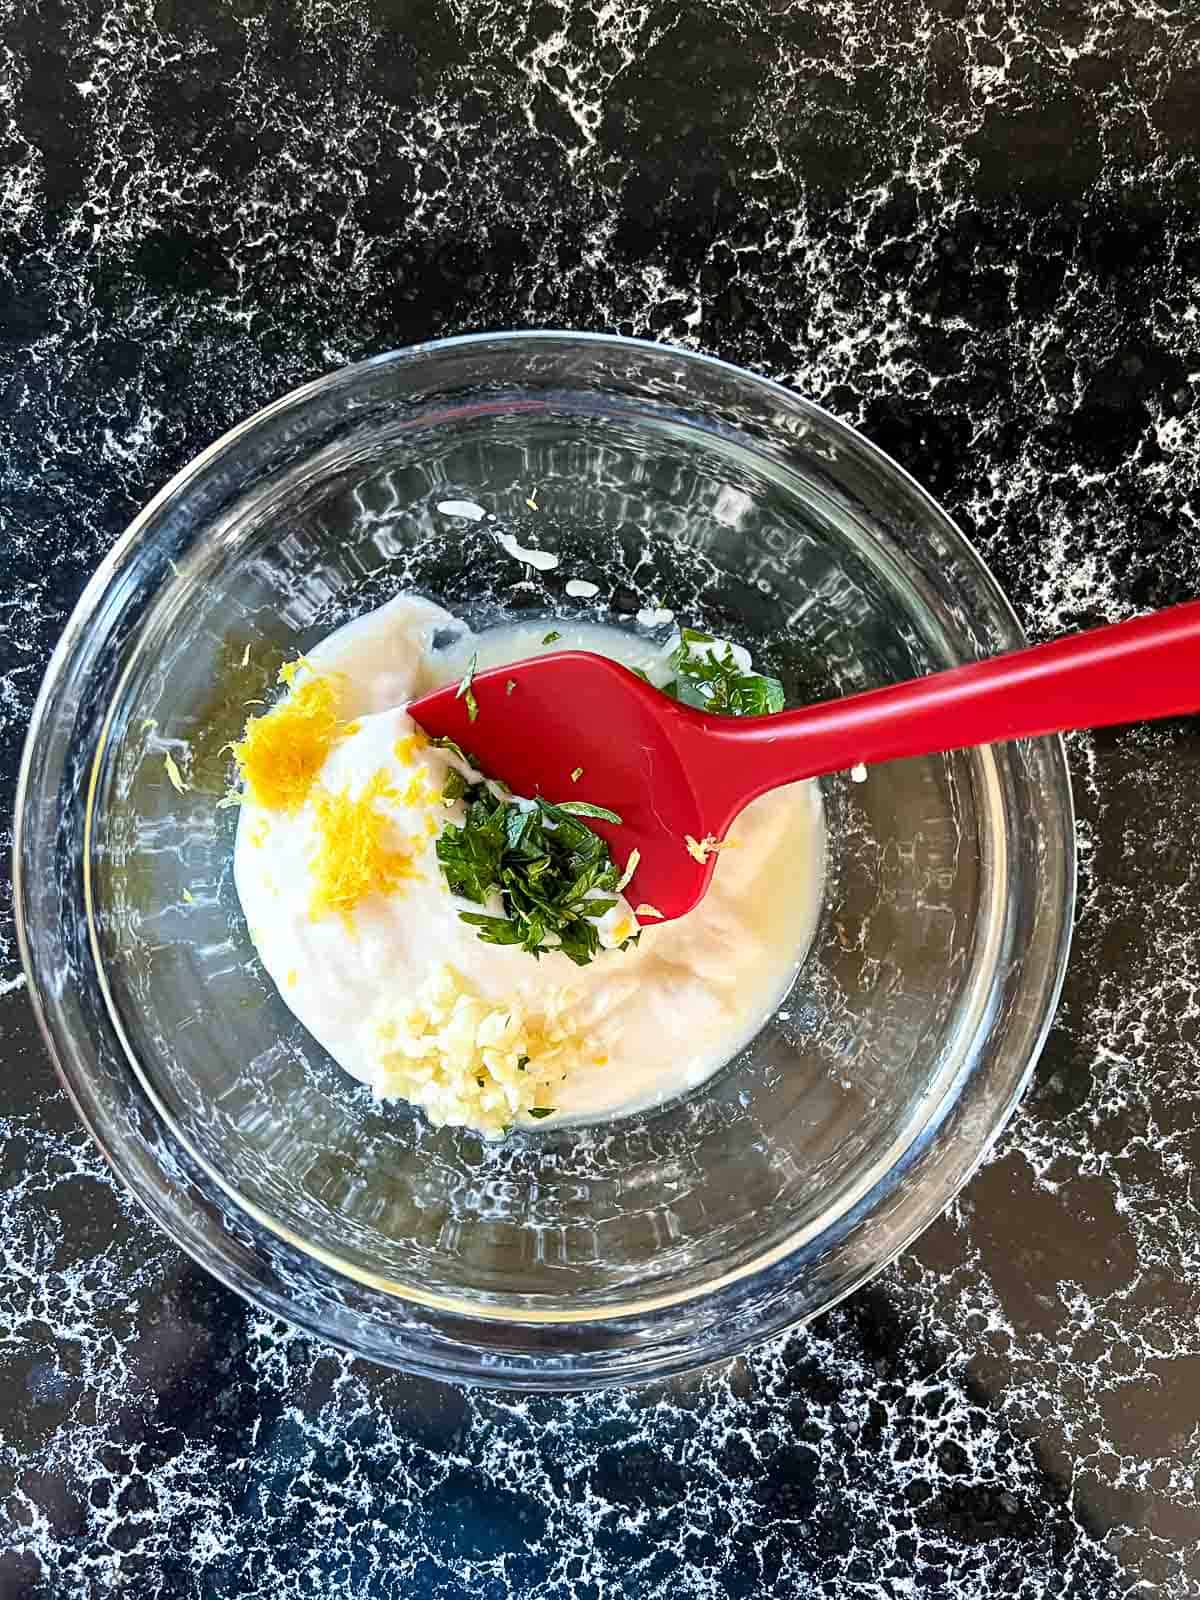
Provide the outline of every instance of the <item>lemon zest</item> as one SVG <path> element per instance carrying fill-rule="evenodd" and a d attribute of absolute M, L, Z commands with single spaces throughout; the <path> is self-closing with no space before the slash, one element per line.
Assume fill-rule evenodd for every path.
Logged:
<path fill-rule="evenodd" d="M 339 723 L 340 685 L 334 675 L 318 675 L 308 678 L 262 716 L 247 720 L 242 740 L 233 746 L 233 752 L 250 797 L 264 808 L 293 814 L 304 805 L 334 744 L 346 735 L 347 726 Z M 301 658 L 280 668 L 279 679 L 291 688 L 299 668 L 308 664 Z"/>
<path fill-rule="evenodd" d="M 425 769 L 421 768 L 409 780 L 401 797 L 402 803 L 407 806 L 416 806 L 429 803 L 432 798 L 429 791 Z"/>
<path fill-rule="evenodd" d="M 313 862 L 313 889 L 308 910 L 313 921 L 336 912 L 348 921 L 359 904 L 373 893 L 392 894 L 407 879 L 419 877 L 409 850 L 388 842 L 394 826 L 392 819 L 377 808 L 377 801 L 398 799 L 387 770 L 380 768 L 354 799 L 347 788 L 334 793 L 320 788 L 313 791 L 317 841 Z"/>
<path fill-rule="evenodd" d="M 402 765 L 412 765 L 414 755 L 429 744 L 426 736 L 417 731 L 398 737 L 393 747 L 395 757 Z"/>
<path fill-rule="evenodd" d="M 163 759 L 166 772 L 169 780 L 177 792 L 184 793 L 188 786 L 183 779 L 179 768 L 172 755 L 167 751 Z"/>
<path fill-rule="evenodd" d="M 300 655 L 290 662 L 285 663 L 279 668 L 278 681 L 286 686 L 290 687 L 301 670 L 307 670 L 316 677 L 315 670 L 307 657 Z"/>

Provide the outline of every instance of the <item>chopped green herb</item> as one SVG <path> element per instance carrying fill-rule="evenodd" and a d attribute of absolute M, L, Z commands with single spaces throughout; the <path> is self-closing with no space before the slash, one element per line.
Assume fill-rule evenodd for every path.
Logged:
<path fill-rule="evenodd" d="M 477 764 L 472 756 L 461 747 L 458 743 L 448 736 L 435 736 L 430 741 L 431 745 L 437 748 L 448 750 L 451 754 L 468 766 L 477 769 Z"/>
<path fill-rule="evenodd" d="M 561 631 L 553 630 L 545 635 L 542 640 L 543 646 L 551 644 L 562 638 Z"/>
<path fill-rule="evenodd" d="M 531 1059 L 528 1055 L 521 1055 L 518 1059 L 517 1066 L 517 1070 L 521 1071 L 525 1071 Z"/>
<path fill-rule="evenodd" d="M 679 645 L 669 658 L 678 678 L 665 691 L 682 702 L 717 714 L 738 716 L 770 714 L 784 709 L 785 700 L 782 685 L 775 678 L 760 674 L 743 672 L 737 664 L 731 645 L 694 654 L 691 645 L 717 645 L 712 635 L 683 627 Z"/>
<path fill-rule="evenodd" d="M 619 875 L 604 840 L 573 814 L 571 804 L 559 806 L 543 800 L 516 803 L 495 795 L 487 781 L 466 786 L 464 822 L 445 826 L 436 842 L 436 854 L 450 892 L 482 908 L 458 913 L 485 943 L 519 947 L 538 957 L 546 950 L 559 949 L 578 965 L 587 965 L 601 950 L 597 919 L 617 903 L 614 894 Z M 607 820 L 619 821 L 615 814 L 588 806 Z"/>
<path fill-rule="evenodd" d="M 473 654 L 466 672 L 460 682 L 456 693 L 455 698 L 465 698 L 469 720 L 473 722 L 477 719 L 479 712 L 477 701 L 472 686 L 477 664 L 477 654 Z"/>
<path fill-rule="evenodd" d="M 610 810 L 587 802 L 570 800 L 562 802 L 556 808 L 571 815 L 591 818 L 617 824 L 622 824 L 622 818 L 616 813 Z"/>
<path fill-rule="evenodd" d="M 450 769 L 447 773 L 442 792 L 442 803 L 449 806 L 465 796 L 468 787 L 466 779 L 455 769 Z"/>
<path fill-rule="evenodd" d="M 529 1109 L 528 1114 L 531 1118 L 538 1119 L 543 1119 L 554 1114 L 555 1108 L 545 1108 L 535 1107 Z"/>
<path fill-rule="evenodd" d="M 577 767 L 572 772 L 570 776 L 573 783 L 578 781 L 582 776 L 584 769 L 581 767 Z"/>

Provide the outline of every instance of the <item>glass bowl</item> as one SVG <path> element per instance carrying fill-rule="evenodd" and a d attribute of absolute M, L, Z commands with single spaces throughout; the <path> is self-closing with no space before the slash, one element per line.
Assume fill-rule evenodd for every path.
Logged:
<path fill-rule="evenodd" d="M 702 1087 L 662 1107 L 599 1127 L 538 1130 L 490 1147 L 463 1130 L 434 1130 L 402 1104 L 374 1102 L 296 1023 L 259 967 L 232 887 L 228 744 L 284 659 L 402 589 L 423 592 L 475 626 L 519 616 L 584 616 L 637 629 L 643 606 L 743 643 L 797 702 L 887 683 L 1021 645 L 1022 635 L 992 577 L 950 520 L 908 476 L 850 428 L 782 387 L 702 356 L 620 338 L 522 333 L 447 340 L 379 357 L 325 377 L 267 407 L 198 456 L 139 515 L 88 586 L 52 659 L 30 728 L 20 782 L 16 863 L 21 944 L 34 1002 L 60 1075 L 99 1147 L 157 1222 L 210 1272 L 264 1308 L 360 1354 L 433 1376 L 533 1388 L 579 1387 L 655 1377 L 725 1356 L 831 1304 L 873 1275 L 937 1216 L 982 1159 L 1019 1098 L 1053 1013 L 1067 953 L 1074 881 L 1071 795 L 1060 741 L 1029 741 L 901 763 L 824 783 L 829 858 L 823 917 L 793 989 L 750 1045 Z M 497 530 L 561 557 L 548 574 L 519 563 L 498 544 Z M 480 502 L 491 518 L 472 524 L 438 512 L 446 499 Z M 565 595 L 571 576 L 600 586 L 594 601 Z M 191 780 L 181 794 L 168 779 L 168 753 Z"/>

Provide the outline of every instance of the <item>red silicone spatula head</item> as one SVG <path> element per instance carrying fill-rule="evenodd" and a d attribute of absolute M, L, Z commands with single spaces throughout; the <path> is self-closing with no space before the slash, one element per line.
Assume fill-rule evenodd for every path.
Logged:
<path fill-rule="evenodd" d="M 412 704 L 413 717 L 431 733 L 450 735 L 520 794 L 589 801 L 619 813 L 623 825 L 598 825 L 622 865 L 636 847 L 642 859 L 627 892 L 633 904 L 650 903 L 668 918 L 681 916 L 699 900 L 711 879 L 713 859 L 696 860 L 686 842 L 720 838 L 743 807 L 769 788 L 863 763 L 871 764 L 996 741 L 1193 711 L 1200 707 L 1200 601 L 912 680 L 779 714 L 748 717 L 713 716 L 680 704 L 606 658 L 582 652 L 557 653 L 478 675 L 473 686 L 479 709 L 475 722 L 452 686 Z"/>
<path fill-rule="evenodd" d="M 700 842 L 714 825 L 706 760 L 688 738 L 708 718 L 680 705 L 620 665 L 591 653 L 563 651 L 476 674 L 472 686 L 479 713 L 472 722 L 465 697 L 453 685 L 420 698 L 407 709 L 429 735 L 453 737 L 487 774 L 504 780 L 516 793 L 557 802 L 575 800 L 602 806 L 623 818 L 620 825 L 586 819 L 608 842 L 616 865 L 623 870 L 634 848 L 641 854 L 637 870 L 625 892 L 632 905 L 650 904 L 668 919 L 681 916 L 703 896 L 713 869 L 713 856 L 701 863 L 688 851 L 687 837 Z"/>

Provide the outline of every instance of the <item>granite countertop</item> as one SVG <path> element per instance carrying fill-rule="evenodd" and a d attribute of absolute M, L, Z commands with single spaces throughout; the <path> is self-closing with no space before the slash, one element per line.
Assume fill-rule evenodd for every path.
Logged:
<path fill-rule="evenodd" d="M 22 736 L 49 651 L 88 575 L 140 503 L 213 436 L 297 383 L 358 357 L 436 334 L 526 325 L 611 329 L 683 343 L 777 376 L 855 423 L 941 497 L 990 561 L 1035 638 L 1200 594 L 1200 119 L 1200 18 L 1193 8 L 1107 0 L 1022 0 L 1017 4 L 616 0 L 0 0 L 0 669 L 5 829 Z M 1076 941 L 1062 1009 L 1032 1088 L 995 1157 L 914 1250 L 840 1310 L 725 1367 L 651 1389 L 533 1400 L 424 1383 L 349 1360 L 250 1310 L 182 1257 L 116 1189 L 57 1086 L 32 1020 L 7 915 L 0 928 L 0 1600 L 85 1596 L 616 1597 L 786 1596 L 1200 1596 L 1200 1073 L 1200 773 L 1194 721 L 1072 738 L 1082 872 Z"/>

